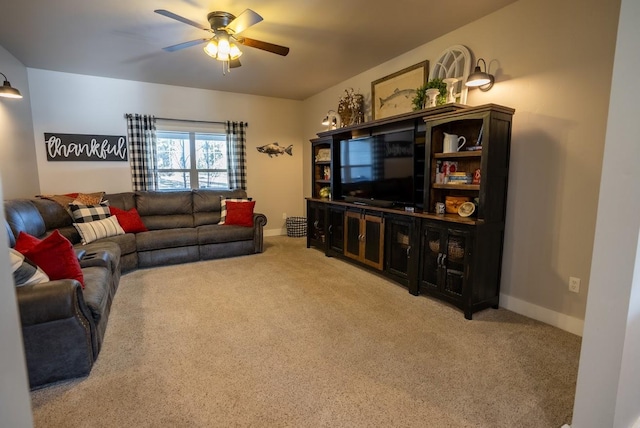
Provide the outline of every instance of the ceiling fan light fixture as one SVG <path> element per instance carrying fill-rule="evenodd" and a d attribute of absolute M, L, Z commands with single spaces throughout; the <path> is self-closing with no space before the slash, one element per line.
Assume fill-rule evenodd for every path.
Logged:
<path fill-rule="evenodd" d="M 215 59 L 217 58 L 218 48 L 216 42 L 212 39 L 205 45 L 204 49 L 203 49 L 206 54 Z"/>
<path fill-rule="evenodd" d="M 230 44 L 230 48 L 229 55 L 231 60 L 233 60 L 237 59 L 242 55 L 242 51 L 238 48 L 238 46 L 232 43 Z"/>

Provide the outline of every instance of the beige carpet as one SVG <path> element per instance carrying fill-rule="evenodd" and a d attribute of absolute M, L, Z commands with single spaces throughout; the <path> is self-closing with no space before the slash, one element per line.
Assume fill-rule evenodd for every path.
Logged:
<path fill-rule="evenodd" d="M 113 307 L 101 353 L 89 377 L 31 393 L 35 422 L 37 427 L 362 427 L 559 427 L 571 419 L 581 338 L 502 309 L 481 311 L 468 322 L 460 311 L 432 298 L 411 296 L 404 288 L 364 270 L 305 247 L 305 238 L 267 237 L 265 254 L 142 270 L 123 276 Z"/>

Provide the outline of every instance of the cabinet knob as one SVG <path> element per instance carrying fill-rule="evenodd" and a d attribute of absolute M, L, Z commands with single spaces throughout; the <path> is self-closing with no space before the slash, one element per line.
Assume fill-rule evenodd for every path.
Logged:
<path fill-rule="evenodd" d="M 411 246 L 408 246 L 406 250 L 406 254 L 407 258 L 410 258 L 411 248 Z"/>
<path fill-rule="evenodd" d="M 331 224 L 330 226 L 329 224 L 328 232 L 331 233 L 332 231 L 333 224 Z"/>

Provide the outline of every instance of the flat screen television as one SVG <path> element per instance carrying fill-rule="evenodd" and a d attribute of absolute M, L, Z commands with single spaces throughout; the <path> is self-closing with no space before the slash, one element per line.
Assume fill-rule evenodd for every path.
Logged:
<path fill-rule="evenodd" d="M 410 206 L 414 205 L 414 130 L 401 131 L 340 141 L 340 162 L 341 196 L 345 201 L 382 206 L 392 206 L 397 205 Z"/>

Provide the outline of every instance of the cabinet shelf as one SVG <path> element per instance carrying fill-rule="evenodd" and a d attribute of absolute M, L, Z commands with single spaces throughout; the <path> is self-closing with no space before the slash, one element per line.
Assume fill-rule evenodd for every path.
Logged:
<path fill-rule="evenodd" d="M 443 159 L 450 158 L 462 158 L 477 157 L 481 157 L 482 155 L 482 150 L 479 150 L 475 151 L 465 151 L 461 152 L 443 153 L 434 153 L 433 156 L 435 158 Z"/>
<path fill-rule="evenodd" d="M 479 184 L 434 184 L 436 183 L 432 184 L 432 188 L 437 189 L 461 190 L 466 190 L 477 191 L 481 188 Z"/>
<path fill-rule="evenodd" d="M 331 182 L 331 180 L 319 179 L 315 180 L 316 183 L 323 184 L 330 184 Z"/>

